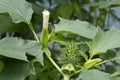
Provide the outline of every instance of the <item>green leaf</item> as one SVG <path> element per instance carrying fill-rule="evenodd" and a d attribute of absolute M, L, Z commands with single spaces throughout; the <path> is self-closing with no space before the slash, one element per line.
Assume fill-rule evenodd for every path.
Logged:
<path fill-rule="evenodd" d="M 92 40 L 94 41 L 89 42 L 88 45 L 90 49 L 90 51 L 89 51 L 92 58 L 94 55 L 105 53 L 107 50 L 120 47 L 120 40 L 119 33 L 120 35 L 120 30 L 112 29 L 108 31 L 104 32 L 103 31 L 99 29 L 99 30 L 94 39 Z"/>
<path fill-rule="evenodd" d="M 0 73 L 1 71 L 4 67 L 4 64 L 1 60 L 0 63 Z"/>
<path fill-rule="evenodd" d="M 120 5 L 120 0 L 111 0 L 109 1 L 103 1 L 91 3 L 90 3 L 86 5 L 91 6 L 101 8 L 107 8 L 114 5 Z"/>
<path fill-rule="evenodd" d="M 44 66 L 42 66 L 38 63 L 34 63 L 35 71 L 36 71 L 36 75 L 31 75 L 29 78 L 29 80 L 50 80 L 48 79 L 55 80 L 60 80 L 60 78 L 58 76 L 58 72 L 56 72 L 56 68 L 54 68 L 54 67 L 48 59 L 47 57 L 44 57 L 44 64 L 45 62 Z"/>
<path fill-rule="evenodd" d="M 35 74 L 35 72 L 32 64 L 30 63 L 29 63 L 22 61 L 11 59 L 6 59 L 5 66 L 0 73 L 0 80 L 23 80 L 29 75 Z"/>
<path fill-rule="evenodd" d="M 114 72 L 114 73 L 109 75 L 109 79 L 112 80 L 120 80 L 120 72 L 118 71 Z"/>
<path fill-rule="evenodd" d="M 28 61 L 26 55 L 25 57 L 25 52 L 23 51 L 21 46 L 20 43 L 19 43 L 17 38 L 5 38 L 1 40 L 0 41 L 0 46 L 1 44 L 0 49 L 0 55 L 11 58 L 20 59 L 21 60 Z"/>
<path fill-rule="evenodd" d="M 97 28 L 96 28 L 92 25 L 84 21 L 77 20 L 73 21 L 65 20 L 67 19 L 60 18 L 60 23 L 56 24 L 55 27 L 55 32 L 66 32 L 76 34 L 80 36 L 82 36 L 86 38 L 93 39 L 97 32 Z"/>
<path fill-rule="evenodd" d="M 43 66 L 43 52 L 41 48 L 42 48 L 42 45 L 38 42 L 29 40 L 25 41 L 26 40 L 20 40 L 19 43 L 20 43 L 22 48 L 24 52 L 28 52 L 26 53 L 33 56 L 35 56 L 36 60 L 37 61 L 41 63 Z"/>
<path fill-rule="evenodd" d="M 33 11 L 30 4 L 24 0 L 10 0 L 12 1 L 8 0 L 0 0 L 0 13 L 7 13 L 5 12 L 9 13 L 9 14 L 12 18 L 13 22 L 17 23 L 24 22 L 28 24 L 29 24 L 32 16 Z"/>
<path fill-rule="evenodd" d="M 0 32 L 1 34 L 7 32 L 24 32 L 22 31 L 27 29 L 25 28 L 29 28 L 25 25 L 27 24 L 21 23 L 17 24 L 13 23 L 10 17 L 11 16 L 5 15 L 0 15 Z"/>
<path fill-rule="evenodd" d="M 58 15 L 66 19 L 69 19 L 71 16 L 73 12 L 73 8 L 74 7 L 70 6 L 64 4 L 62 5 L 63 4 L 59 5 L 57 11 Z"/>
<path fill-rule="evenodd" d="M 0 46 L 1 44 L 0 49 L 0 55 L 7 57 L 16 59 L 25 61 L 29 61 L 27 59 L 26 53 L 27 53 L 35 57 L 37 61 L 39 61 L 42 65 L 43 63 L 43 53 L 41 49 L 42 48 L 41 44 L 35 41 L 25 40 L 18 40 L 17 38 L 13 37 L 9 38 L 5 38 L 1 40 L 0 41 Z"/>
<path fill-rule="evenodd" d="M 115 61 L 120 64 L 120 51 L 118 52 L 117 52 L 116 56 L 111 60 L 114 61 Z"/>
<path fill-rule="evenodd" d="M 79 76 L 78 80 L 82 79 L 83 80 L 109 80 L 108 77 L 109 74 L 95 69 L 89 70 L 83 69 L 80 75 Z"/>
<path fill-rule="evenodd" d="M 120 80 L 120 77 L 116 77 L 114 78 L 110 78 L 110 80 Z"/>

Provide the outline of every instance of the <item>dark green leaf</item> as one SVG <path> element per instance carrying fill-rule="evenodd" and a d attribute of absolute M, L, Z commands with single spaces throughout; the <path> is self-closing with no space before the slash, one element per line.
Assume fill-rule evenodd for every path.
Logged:
<path fill-rule="evenodd" d="M 35 74 L 34 69 L 31 63 L 23 62 L 24 61 L 13 60 L 11 59 L 5 62 L 5 66 L 0 73 L 0 80 L 24 80 L 28 75 Z"/>
<path fill-rule="evenodd" d="M 24 28 L 25 30 L 27 26 L 23 23 L 17 24 L 16 24 L 12 22 L 10 17 L 7 15 L 0 15 L 0 33 L 11 32 L 19 32 L 24 30 Z"/>
<path fill-rule="evenodd" d="M 93 39 L 97 32 L 97 28 L 96 28 L 92 25 L 84 21 L 74 20 L 76 21 L 71 21 L 61 18 L 60 19 L 60 23 L 56 24 L 55 27 L 55 32 L 68 32 L 79 35 L 80 36 L 82 36 L 86 38 Z"/>
<path fill-rule="evenodd" d="M 66 19 L 69 19 L 71 16 L 73 11 L 73 7 L 72 6 L 64 5 L 60 5 L 57 10 L 58 15 Z"/>
<path fill-rule="evenodd" d="M 32 15 L 33 12 L 30 4 L 24 0 L 10 0 L 12 1 L 8 0 L 0 0 L 0 13 L 5 13 L 5 12 L 9 13 L 9 14 L 12 18 L 13 22 L 18 23 L 22 22 L 29 23 L 30 23 L 30 22 Z"/>
<path fill-rule="evenodd" d="M 117 52 L 116 56 L 111 60 L 114 61 L 115 61 L 120 64 L 120 51 L 118 52 Z"/>
<path fill-rule="evenodd" d="M 4 64 L 1 60 L 0 63 L 0 73 L 1 71 L 4 67 Z"/>

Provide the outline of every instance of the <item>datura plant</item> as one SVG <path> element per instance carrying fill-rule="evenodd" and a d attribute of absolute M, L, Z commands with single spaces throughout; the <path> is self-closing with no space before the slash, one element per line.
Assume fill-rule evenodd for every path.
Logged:
<path fill-rule="evenodd" d="M 0 0 L 0 13 L 8 13 L 14 23 L 19 23 L 23 22 L 27 24 L 33 34 L 35 38 L 35 40 L 25 40 L 20 38 L 14 37 L 7 37 L 0 40 L 0 80 L 53 80 L 57 80 L 62 77 L 63 79 L 60 80 L 71 80 L 69 79 L 76 80 L 119 80 L 120 78 L 120 65 L 119 67 L 120 59 L 120 50 L 119 52 L 120 44 L 120 30 L 116 30 L 114 27 L 107 31 L 102 31 L 99 27 L 95 27 L 87 22 L 78 20 L 72 21 L 61 18 L 59 18 L 60 22 L 58 24 L 54 24 L 54 28 L 50 33 L 48 29 L 49 25 L 50 12 L 47 10 L 42 11 L 43 17 L 43 25 L 40 37 L 35 32 L 31 20 L 33 12 L 33 10 L 31 4 L 24 0 Z M 115 64 L 114 69 L 116 69 L 112 72 L 109 72 L 105 71 L 106 66 L 104 66 L 108 64 Z M 48 44 L 51 42 L 56 43 L 60 45 L 56 47 L 58 49 L 51 49 Z M 36 63 L 39 63 L 37 64 L 42 66 L 40 67 L 35 67 Z M 48 75 L 53 75 L 51 76 L 55 78 L 49 79 Z M 109 56 L 112 52 L 115 56 Z M 56 50 L 56 53 L 53 54 L 53 50 Z M 50 71 L 50 69 L 56 70 L 54 71 Z M 51 68 L 50 68 L 51 65 L 55 67 Z M 37 76 L 34 79 L 33 76 Z M 103 57 L 108 57 L 110 58 L 105 58 Z M 49 71 L 46 73 L 44 72 Z M 58 76 L 53 76 L 56 75 Z"/>

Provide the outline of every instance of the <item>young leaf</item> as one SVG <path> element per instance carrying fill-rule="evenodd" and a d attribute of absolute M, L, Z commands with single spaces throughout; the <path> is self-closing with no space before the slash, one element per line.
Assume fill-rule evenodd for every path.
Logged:
<path fill-rule="evenodd" d="M 102 59 L 98 58 L 90 60 L 89 60 L 84 63 L 84 68 L 86 68 L 86 69 L 90 68 L 96 64 L 102 61 Z"/>
<path fill-rule="evenodd" d="M 29 75 L 35 74 L 35 72 L 32 64 L 30 63 L 29 63 L 22 61 L 11 59 L 5 59 L 8 61 L 5 62 L 5 66 L 0 73 L 0 80 L 23 80 Z"/>
<path fill-rule="evenodd" d="M 108 77 L 109 74 L 95 69 L 89 70 L 83 69 L 80 75 L 79 76 L 78 80 L 82 79 L 83 80 L 109 80 Z"/>
<path fill-rule="evenodd" d="M 99 30 L 94 39 L 92 40 L 94 41 L 89 42 L 88 45 L 90 49 L 90 54 L 92 58 L 94 55 L 105 53 L 107 50 L 120 47 L 120 36 L 119 38 L 120 31 L 115 29 L 111 29 L 111 30 L 104 32 L 101 30 Z"/>
<path fill-rule="evenodd" d="M 71 21 L 61 18 L 60 19 L 60 23 L 56 24 L 55 27 L 55 32 L 68 32 L 76 34 L 80 36 L 82 36 L 86 38 L 93 39 L 96 34 L 97 30 L 97 28 L 96 28 L 92 25 L 84 21 L 74 20 L 76 21 Z"/>
<path fill-rule="evenodd" d="M 17 23 L 24 22 L 28 24 L 29 24 L 32 16 L 33 11 L 30 4 L 24 0 L 0 0 L 0 13 L 7 13 L 5 12 L 9 13 L 9 14 L 12 18 L 13 22 Z"/>
<path fill-rule="evenodd" d="M 16 59 L 25 61 L 29 61 L 27 59 L 27 55 L 26 57 L 25 53 L 31 54 L 29 55 L 35 56 L 35 57 L 37 60 L 38 61 L 42 64 L 43 64 L 43 53 L 41 49 L 43 47 L 40 45 L 41 44 L 35 41 L 32 41 L 28 40 L 30 41 L 25 40 L 27 41 L 23 40 L 18 40 L 17 38 L 13 37 L 9 38 L 5 38 L 1 40 L 0 41 L 0 46 L 1 44 L 0 49 L 0 55 L 7 57 Z"/>

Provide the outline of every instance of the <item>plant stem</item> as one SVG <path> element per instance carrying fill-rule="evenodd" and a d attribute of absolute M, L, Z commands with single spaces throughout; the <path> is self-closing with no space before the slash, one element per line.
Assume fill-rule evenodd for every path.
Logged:
<path fill-rule="evenodd" d="M 70 77 L 75 75 L 81 72 L 81 69 L 77 71 L 70 75 Z"/>
<path fill-rule="evenodd" d="M 107 60 L 103 61 L 93 66 L 95 66 L 95 67 L 101 64 L 111 61 L 112 60 Z"/>
<path fill-rule="evenodd" d="M 64 79 L 62 80 L 69 80 L 70 78 L 70 76 L 68 75 L 64 75 L 63 77 Z"/>
<path fill-rule="evenodd" d="M 46 47 L 44 50 L 46 55 L 51 62 L 60 73 L 64 76 L 65 75 L 60 68 L 51 57 L 52 56 L 48 55 L 52 53 L 48 53 L 47 49 L 48 50 Z"/>
<path fill-rule="evenodd" d="M 37 42 L 40 42 L 33 28 L 32 23 L 29 23 L 28 25 L 34 36 Z"/>

